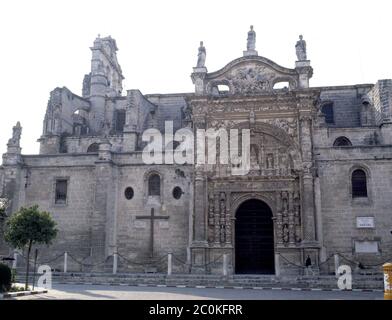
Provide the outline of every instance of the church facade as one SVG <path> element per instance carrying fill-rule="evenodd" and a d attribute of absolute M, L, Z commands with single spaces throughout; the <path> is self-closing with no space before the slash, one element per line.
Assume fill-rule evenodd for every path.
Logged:
<path fill-rule="evenodd" d="M 80 271 L 82 267 L 76 261 L 83 261 L 95 271 L 105 271 L 115 253 L 120 256 L 119 270 L 123 272 L 164 271 L 167 252 L 173 253 L 173 271 L 180 273 L 221 273 L 223 255 L 227 261 L 229 274 L 256 274 L 301 275 L 305 265 L 311 263 L 313 269 L 324 275 L 335 271 L 333 255 L 338 255 L 353 267 L 370 268 L 380 264 L 392 255 L 392 80 L 380 80 L 376 83 L 326 87 L 310 87 L 313 71 L 302 35 L 296 45 L 297 60 L 292 68 L 283 67 L 258 54 L 255 45 L 255 32 L 251 27 L 243 56 L 230 62 L 218 71 L 208 72 L 205 65 L 206 49 L 201 42 L 197 63 L 191 75 L 195 88 L 194 92 L 171 94 L 144 94 L 137 90 L 129 90 L 123 95 L 122 81 L 124 77 L 116 56 L 117 42 L 111 37 L 97 38 L 92 47 L 91 72 L 84 77 L 82 95 L 77 95 L 64 87 L 55 89 L 51 92 L 43 124 L 39 155 L 25 155 L 21 153 L 20 138 L 22 127 L 17 123 L 0 168 L 0 197 L 10 199 L 9 214 L 24 206 L 39 205 L 40 209 L 51 213 L 58 226 L 59 234 L 53 246 L 40 248 L 40 255 L 48 260 L 66 251 L 75 259 L 69 261 L 68 270 Z M 164 135 L 169 121 L 174 132 L 184 128 L 196 134 L 197 130 L 249 130 L 250 167 L 246 174 L 233 174 L 236 163 L 145 163 L 143 156 L 147 142 L 142 139 L 144 131 L 155 128 Z M 0 253 L 8 256 L 13 250 L 0 241 Z M 165 146 L 177 150 L 179 142 L 164 140 Z M 62 259 L 52 263 L 61 270 Z"/>

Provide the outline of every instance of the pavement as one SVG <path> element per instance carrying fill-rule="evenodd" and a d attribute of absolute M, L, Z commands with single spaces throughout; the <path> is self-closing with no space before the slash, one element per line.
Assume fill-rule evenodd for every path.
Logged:
<path fill-rule="evenodd" d="M 236 289 L 216 288 L 195 288 L 158 286 L 153 287 L 143 286 L 132 286 L 124 285 L 118 286 L 106 285 L 66 284 L 53 284 L 53 288 L 49 289 L 47 293 L 34 295 L 10 298 L 17 300 L 91 300 L 152 300 L 383 300 L 383 292 L 338 291 L 313 291 L 287 290 L 278 288 L 261 290 L 240 288 Z"/>

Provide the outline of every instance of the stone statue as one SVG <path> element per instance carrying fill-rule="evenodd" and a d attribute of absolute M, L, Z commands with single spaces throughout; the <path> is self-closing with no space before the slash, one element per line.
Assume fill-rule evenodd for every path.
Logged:
<path fill-rule="evenodd" d="M 302 35 L 299 36 L 299 41 L 297 41 L 296 46 L 296 53 L 298 61 L 302 61 L 307 60 L 306 45 L 305 39 L 304 41 Z"/>
<path fill-rule="evenodd" d="M 192 112 L 191 107 L 190 107 L 187 105 L 182 108 L 183 115 L 183 119 L 186 121 L 190 121 L 191 120 Z"/>
<path fill-rule="evenodd" d="M 209 216 L 212 217 L 214 216 L 214 198 L 213 194 L 209 194 Z"/>
<path fill-rule="evenodd" d="M 255 146 L 252 145 L 251 147 L 250 154 L 250 158 L 251 168 L 254 169 L 260 169 L 259 164 L 258 154 Z"/>
<path fill-rule="evenodd" d="M 221 200 L 220 203 L 220 211 L 221 215 L 225 215 L 226 213 L 226 207 L 225 200 Z"/>
<path fill-rule="evenodd" d="M 266 163 L 267 165 L 267 169 L 273 169 L 274 167 L 274 159 L 273 154 L 267 154 L 267 159 Z"/>
<path fill-rule="evenodd" d="M 106 121 L 103 124 L 103 131 L 104 137 L 108 137 L 110 134 L 111 129 L 111 125 L 110 122 Z"/>
<path fill-rule="evenodd" d="M 13 133 L 12 137 L 9 141 L 8 143 L 14 146 L 20 146 L 20 142 L 21 136 L 22 128 L 19 121 L 18 121 L 16 125 L 16 126 L 13 127 Z"/>
<path fill-rule="evenodd" d="M 198 68 L 205 68 L 206 53 L 206 49 L 205 48 L 203 45 L 203 40 L 202 42 L 201 40 L 198 54 L 197 67 Z"/>
<path fill-rule="evenodd" d="M 255 49 L 256 38 L 256 34 L 254 30 L 253 29 L 253 25 L 250 26 L 250 31 L 248 32 L 247 45 L 247 50 L 250 51 L 254 51 Z"/>
<path fill-rule="evenodd" d="M 289 229 L 287 224 L 286 223 L 283 227 L 283 241 L 284 243 L 288 243 L 289 241 Z"/>

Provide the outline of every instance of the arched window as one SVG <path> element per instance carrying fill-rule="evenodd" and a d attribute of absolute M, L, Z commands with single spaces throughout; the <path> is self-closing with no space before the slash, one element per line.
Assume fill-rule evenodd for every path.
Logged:
<path fill-rule="evenodd" d="M 94 143 L 90 145 L 87 150 L 87 153 L 97 153 L 99 150 L 99 145 L 98 143 Z"/>
<path fill-rule="evenodd" d="M 225 94 L 229 92 L 230 90 L 229 86 L 224 84 L 220 84 L 218 85 L 217 85 L 219 93 L 221 94 Z"/>
<path fill-rule="evenodd" d="M 351 141 L 347 138 L 342 136 L 343 137 L 338 137 L 335 141 L 333 145 L 333 146 L 337 147 L 352 146 L 352 145 Z"/>
<path fill-rule="evenodd" d="M 367 189 L 367 179 L 365 171 L 361 169 L 356 169 L 352 174 L 351 180 L 352 184 L 352 196 L 353 198 L 366 197 L 368 196 Z"/>
<path fill-rule="evenodd" d="M 331 101 L 330 103 L 326 103 L 321 107 L 321 111 L 325 116 L 325 122 L 328 124 L 334 124 L 334 115 L 333 104 Z"/>
<path fill-rule="evenodd" d="M 290 87 L 290 85 L 288 81 L 279 81 L 281 82 L 276 82 L 273 87 L 274 90 L 285 89 L 289 89 Z"/>
<path fill-rule="evenodd" d="M 160 196 L 161 190 L 161 186 L 160 188 L 161 183 L 160 176 L 157 174 L 153 174 L 149 177 L 148 182 L 148 195 L 151 196 Z"/>

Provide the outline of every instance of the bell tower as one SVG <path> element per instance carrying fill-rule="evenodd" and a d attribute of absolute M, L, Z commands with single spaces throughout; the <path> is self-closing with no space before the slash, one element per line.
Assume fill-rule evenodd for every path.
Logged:
<path fill-rule="evenodd" d="M 117 60 L 117 53 L 118 49 L 115 40 L 109 36 L 104 38 L 98 36 L 94 42 L 93 48 L 91 46 L 92 54 L 90 81 L 85 80 L 85 82 L 90 84 L 89 97 L 92 107 L 90 115 L 90 122 L 92 130 L 97 133 L 103 128 L 105 120 L 105 106 L 107 97 L 116 97 L 121 95 L 123 89 L 122 84 L 123 77 L 121 68 Z"/>

